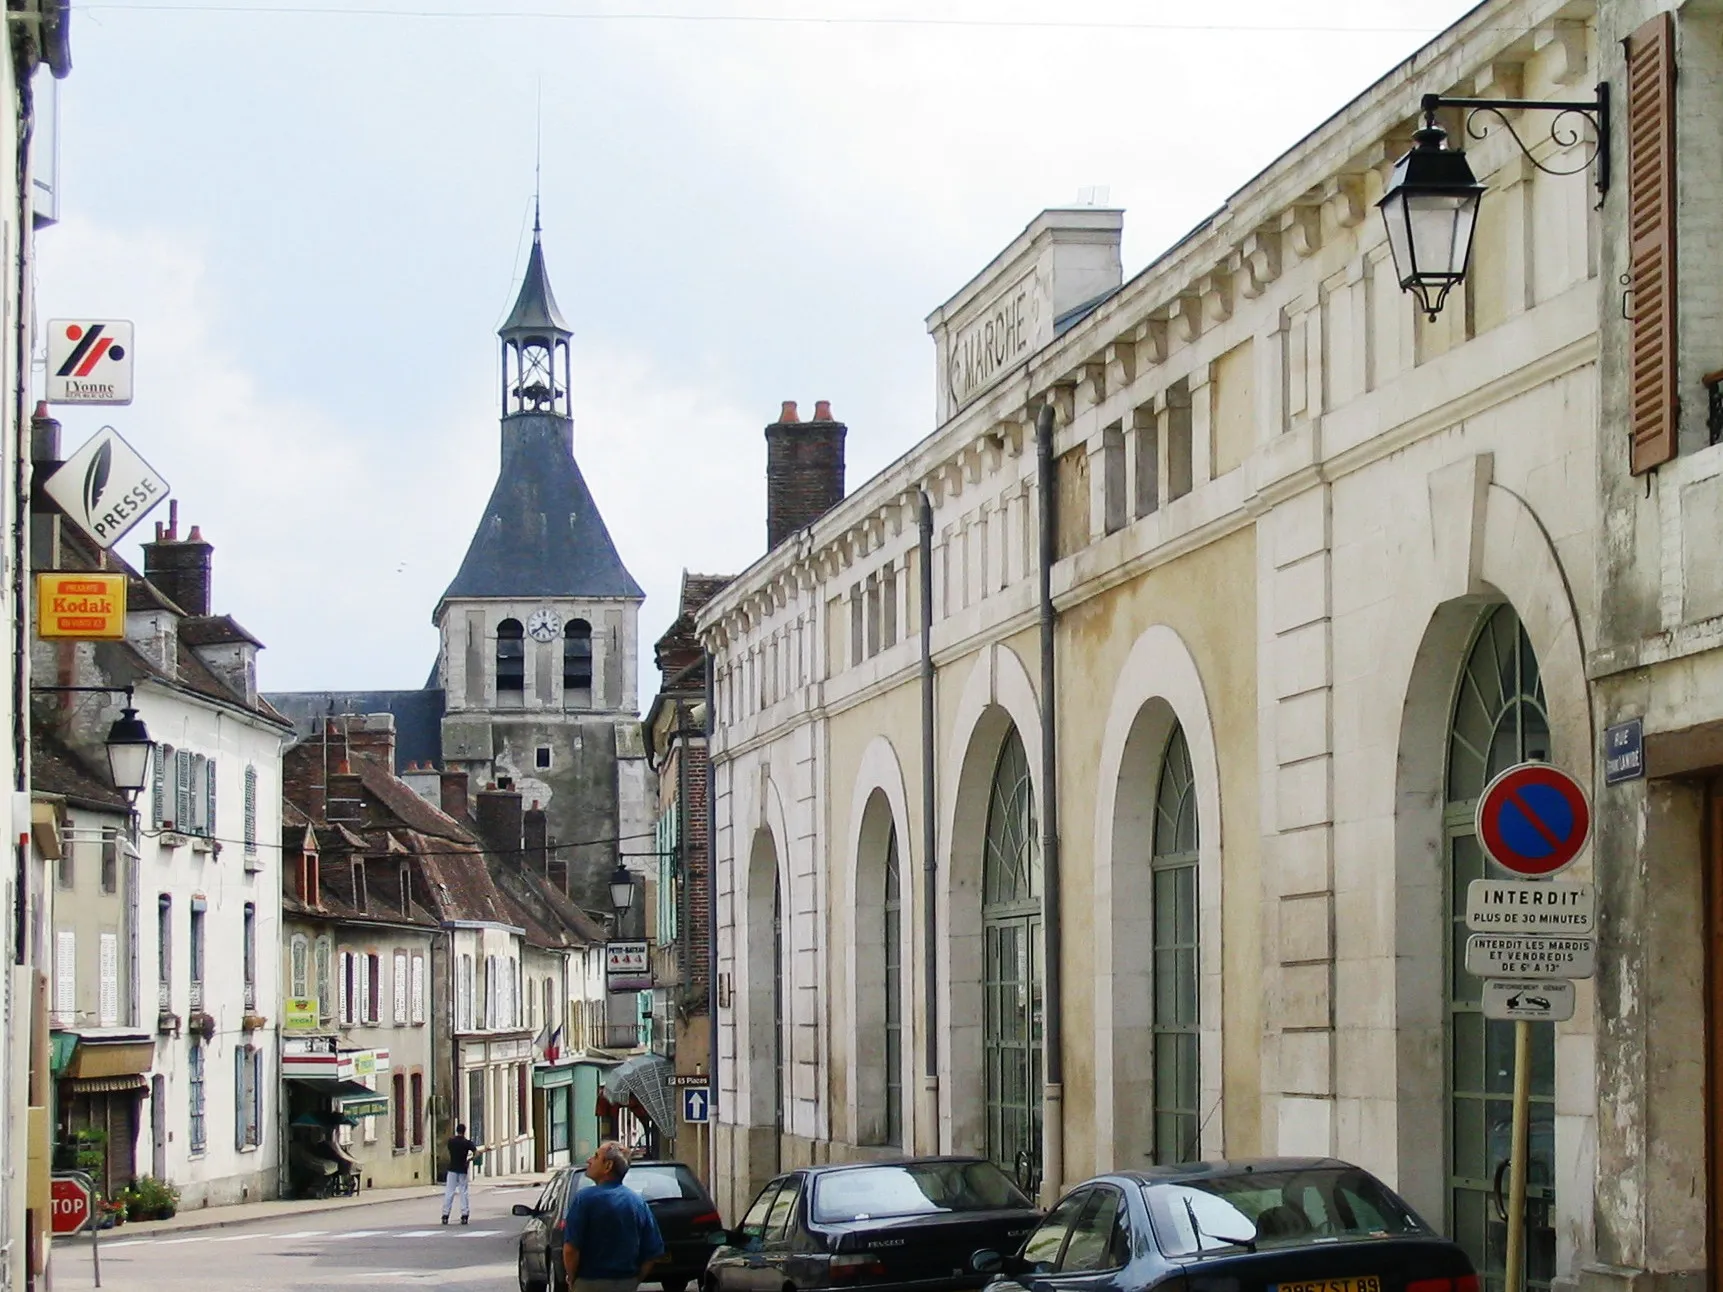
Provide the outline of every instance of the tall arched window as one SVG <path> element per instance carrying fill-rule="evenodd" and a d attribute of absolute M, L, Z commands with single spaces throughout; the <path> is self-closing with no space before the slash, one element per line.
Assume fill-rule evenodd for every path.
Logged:
<path fill-rule="evenodd" d="M 581 619 L 571 619 L 565 627 L 563 645 L 563 685 L 566 703 L 590 705 L 593 676 L 592 657 L 592 635 L 590 623 Z"/>
<path fill-rule="evenodd" d="M 1025 1178 L 1038 1176 L 1040 1167 L 1043 1075 L 1041 928 L 1042 864 L 1037 841 L 1035 803 L 1023 741 L 1014 727 L 1005 739 L 995 767 L 988 806 L 983 867 L 984 997 L 984 1048 L 988 1154 L 995 1163 Z"/>
<path fill-rule="evenodd" d="M 1152 923 L 1154 1160 L 1162 1165 L 1200 1158 L 1198 875 L 1198 820 L 1190 754 L 1182 727 L 1175 725 L 1165 748 L 1156 796 L 1152 854 Z"/>
<path fill-rule="evenodd" d="M 1514 1038 L 1512 1024 L 1482 1018 L 1479 980 L 1465 973 L 1459 957 L 1466 939 L 1465 912 L 1467 889 L 1472 879 L 1512 877 L 1483 854 L 1473 829 L 1476 802 L 1490 778 L 1521 760 L 1549 760 L 1551 748 L 1546 706 L 1536 654 L 1513 608 L 1504 605 L 1491 613 L 1473 642 L 1456 694 L 1449 733 L 1444 820 L 1448 872 L 1447 899 L 1449 962 L 1445 988 L 1449 1042 L 1447 1063 L 1449 1228 L 1491 1287 L 1500 1287 L 1504 1272 L 1505 1228 L 1491 1202 L 1497 1173 L 1510 1155 Z M 1547 1288 L 1555 1273 L 1554 1192 L 1554 1029 L 1533 1028 L 1526 1249 L 1528 1287 Z"/>
<path fill-rule="evenodd" d="M 499 697 L 510 694 L 519 695 L 524 694 L 524 631 L 520 621 L 510 618 L 500 622 L 497 627 L 496 664 L 496 684 Z"/>
<path fill-rule="evenodd" d="M 895 823 L 889 827 L 885 860 L 884 887 L 884 923 L 883 938 L 885 1143 L 897 1147 L 903 1147 L 903 1122 L 901 960 L 901 932 L 902 912 L 900 862 Z"/>

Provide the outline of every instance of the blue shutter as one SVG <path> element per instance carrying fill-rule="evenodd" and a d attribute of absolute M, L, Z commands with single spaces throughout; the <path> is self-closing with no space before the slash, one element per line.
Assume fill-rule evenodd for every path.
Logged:
<path fill-rule="evenodd" d="M 255 766 L 247 765 L 244 771 L 243 810 L 244 816 L 243 829 L 244 851 L 248 857 L 255 856 L 257 852 L 258 823 L 257 814 L 257 796 L 258 778 Z"/>
<path fill-rule="evenodd" d="M 174 749 L 167 745 L 159 745 L 154 752 L 152 760 L 152 787 L 151 791 L 152 821 L 155 828 L 159 830 L 163 827 L 167 809 L 166 790 L 168 765 L 174 758 Z"/>
<path fill-rule="evenodd" d="M 217 768 L 215 759 L 207 759 L 204 766 L 205 778 L 205 808 L 204 833 L 212 838 L 217 836 Z"/>
<path fill-rule="evenodd" d="M 174 771 L 174 809 L 173 824 L 176 831 L 186 833 L 191 831 L 193 824 L 192 798 L 193 756 L 187 749 L 175 750 Z"/>
<path fill-rule="evenodd" d="M 246 1047 L 242 1045 L 236 1045 L 234 1049 L 235 1133 L 235 1147 L 242 1150 L 247 1146 Z"/>

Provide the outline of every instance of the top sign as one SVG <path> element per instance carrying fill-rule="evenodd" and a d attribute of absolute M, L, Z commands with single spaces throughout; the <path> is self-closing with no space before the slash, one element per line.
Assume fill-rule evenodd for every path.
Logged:
<path fill-rule="evenodd" d="M 54 404 L 124 405 L 132 403 L 133 365 L 133 323 L 121 320 L 50 320 L 47 341 L 47 402 Z"/>
<path fill-rule="evenodd" d="M 72 520 L 104 549 L 112 547 L 168 494 L 169 486 L 112 427 L 104 427 L 49 476 L 42 487 Z"/>
<path fill-rule="evenodd" d="M 1573 777 L 1548 763 L 1528 762 L 1511 767 L 1492 780 L 1480 796 L 1476 812 L 1476 834 L 1486 853 L 1508 870 L 1523 876 L 1547 876 L 1563 869 L 1575 859 L 1587 839 L 1591 814 L 1585 793 Z"/>

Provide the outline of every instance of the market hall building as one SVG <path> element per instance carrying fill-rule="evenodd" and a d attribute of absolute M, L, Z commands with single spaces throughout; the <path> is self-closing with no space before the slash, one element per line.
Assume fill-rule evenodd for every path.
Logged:
<path fill-rule="evenodd" d="M 1718 5 L 1497 0 L 1480 6 L 1299 142 L 1168 253 L 1124 279 L 1118 211 L 1045 211 L 932 317 L 939 424 L 901 460 L 844 493 L 841 423 L 789 407 L 767 431 L 770 552 L 711 599 L 698 618 L 714 667 L 718 1201 L 734 1215 L 776 1170 L 798 1163 L 909 1151 L 981 1152 L 1055 1191 L 1098 1170 L 1221 1155 L 1334 1154 L 1377 1171 L 1500 1281 L 1505 1233 L 1490 1194 L 1508 1140 L 1511 1034 L 1482 1016 L 1478 985 L 1458 964 L 1468 881 L 1491 871 L 1474 837 L 1473 805 L 1494 772 L 1527 758 L 1553 761 L 1592 788 L 1596 828 L 1568 877 L 1598 886 L 1600 962 L 1569 1021 L 1539 1027 L 1534 1048 L 1529 1274 L 1532 1287 L 1649 1288 L 1711 1268 L 1723 1193 L 1706 1100 L 1723 1021 L 1711 1018 L 1717 852 L 1706 775 L 1723 760 L 1723 563 L 1716 558 L 1723 463 L 1702 377 L 1723 365 L 1723 282 L 1710 263 L 1723 228 L 1723 14 Z M 1466 155 L 1484 188 L 1468 272 L 1432 319 L 1401 288 L 1376 204 L 1419 124 L 1421 95 L 1590 100 L 1601 81 L 1613 90 L 1612 178 L 1599 210 L 1588 130 L 1550 139 L 1550 113 L 1511 112 L 1531 155 L 1489 119 Z M 1643 721 L 1645 778 L 1604 784 L 1603 732 L 1634 716 Z M 1038 577 L 1043 536 L 1051 547 L 1051 652 L 1044 649 Z M 922 616 L 929 620 L 931 705 L 924 720 Z M 1038 463 L 1037 420 L 1052 411 L 1049 460 Z"/>

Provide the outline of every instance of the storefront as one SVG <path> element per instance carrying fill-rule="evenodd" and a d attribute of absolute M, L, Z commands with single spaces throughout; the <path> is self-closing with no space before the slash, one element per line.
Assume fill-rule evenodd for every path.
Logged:
<path fill-rule="evenodd" d="M 532 1075 L 533 1095 L 534 1171 L 542 1171 L 570 1164 L 573 1135 L 575 1083 L 575 1064 L 571 1061 L 535 1064 Z"/>
<path fill-rule="evenodd" d="M 54 1032 L 51 1064 L 56 1080 L 56 1168 L 87 1170 L 102 1193 L 113 1197 L 137 1177 L 136 1150 L 140 1121 L 140 1101 L 149 1089 L 147 1075 L 154 1058 L 154 1041 L 145 1033 L 120 1028 Z"/>
<path fill-rule="evenodd" d="M 290 1036 L 282 1039 L 283 1106 L 287 1124 L 289 1190 L 296 1196 L 323 1196 L 330 1192 L 356 1192 L 363 1182 L 363 1167 L 352 1150 L 379 1140 L 378 1127 L 386 1123 L 392 1108 L 388 1094 L 375 1088 L 391 1069 L 388 1049 L 341 1050 L 335 1036 Z"/>

